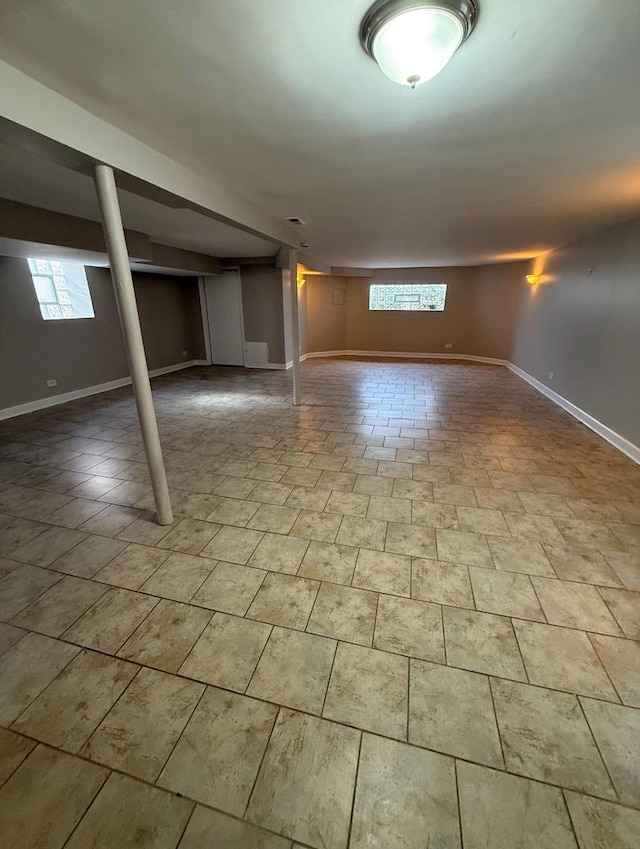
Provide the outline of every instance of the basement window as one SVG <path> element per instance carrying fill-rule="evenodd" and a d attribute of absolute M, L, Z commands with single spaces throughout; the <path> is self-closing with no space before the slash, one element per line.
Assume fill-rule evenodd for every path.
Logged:
<path fill-rule="evenodd" d="M 95 316 L 85 270 L 82 264 L 39 259 L 29 259 L 28 261 L 34 287 L 43 320 L 52 320 L 94 318 Z"/>
<path fill-rule="evenodd" d="M 444 311 L 446 298 L 447 284 L 443 283 L 431 283 L 408 282 L 398 283 L 371 284 L 369 290 L 369 309 L 384 311 Z"/>

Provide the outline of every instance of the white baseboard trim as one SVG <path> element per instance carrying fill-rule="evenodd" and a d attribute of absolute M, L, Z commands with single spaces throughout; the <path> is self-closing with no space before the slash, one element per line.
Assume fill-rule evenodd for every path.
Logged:
<path fill-rule="evenodd" d="M 344 356 L 353 356 L 387 358 L 414 359 L 463 360 L 503 366 L 508 364 L 506 360 L 465 354 L 443 353 L 403 352 L 352 350 L 337 350 L 333 351 L 311 352 L 301 355 L 301 362 L 311 358 L 326 358 Z"/>
<path fill-rule="evenodd" d="M 635 462 L 640 464 L 640 447 L 634 444 L 544 384 L 511 362 L 505 363 L 509 369 L 575 418 Z"/>
<path fill-rule="evenodd" d="M 129 376 L 104 383 L 82 388 L 65 393 L 55 395 L 0 410 L 0 421 L 66 403 L 78 399 L 123 387 L 131 384 L 131 377 Z M 199 365 L 207 365 L 206 361 L 200 360 L 191 360 L 151 370 L 149 374 L 151 378 Z"/>

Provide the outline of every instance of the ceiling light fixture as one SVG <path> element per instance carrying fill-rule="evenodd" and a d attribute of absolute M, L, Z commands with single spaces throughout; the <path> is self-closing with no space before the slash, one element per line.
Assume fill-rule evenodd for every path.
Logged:
<path fill-rule="evenodd" d="M 528 283 L 532 285 L 536 285 L 541 282 L 542 278 L 542 274 L 526 274 L 525 277 Z"/>
<path fill-rule="evenodd" d="M 478 11 L 475 0 L 435 0 L 431 2 L 420 2 L 416 0 L 378 0 L 368 11 L 361 24 L 360 37 L 364 49 L 377 63 L 385 75 L 395 82 L 412 88 L 433 78 L 444 68 L 458 48 L 470 34 L 476 22 Z"/>

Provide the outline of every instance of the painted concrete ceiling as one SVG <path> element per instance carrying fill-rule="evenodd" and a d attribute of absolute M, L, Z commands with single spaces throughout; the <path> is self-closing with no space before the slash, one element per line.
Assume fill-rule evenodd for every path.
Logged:
<path fill-rule="evenodd" d="M 475 30 L 440 76 L 413 91 L 390 82 L 360 48 L 357 31 L 369 0 L 157 0 L 133 3 L 128 0 L 5 0 L 0 7 L 0 44 L 6 61 L 126 132 L 280 217 L 298 215 L 308 223 L 299 233 L 314 255 L 334 265 L 368 267 L 473 264 L 534 255 L 640 213 L 640 7 L 637 0 L 479 0 L 480 16 Z M 211 252 L 205 244 L 190 244 L 191 248 Z"/>

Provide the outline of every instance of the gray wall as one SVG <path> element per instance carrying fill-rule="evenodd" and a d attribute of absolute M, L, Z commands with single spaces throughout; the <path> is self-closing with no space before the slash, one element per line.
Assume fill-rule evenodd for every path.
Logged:
<path fill-rule="evenodd" d="M 347 301 L 347 348 L 355 350 L 372 350 L 396 352 L 437 353 L 467 353 L 467 331 L 473 293 L 473 270 L 466 268 L 379 269 L 374 278 L 349 278 Z M 382 312 L 370 311 L 368 305 L 370 283 L 402 281 L 443 282 L 447 283 L 446 309 L 442 312 Z"/>
<path fill-rule="evenodd" d="M 374 278 L 356 278 L 307 276 L 306 296 L 307 350 L 311 352 L 346 350 L 462 354 L 472 354 L 502 359 L 508 358 L 520 288 L 519 278 L 527 269 L 522 263 L 516 266 L 394 269 L 378 270 Z M 448 283 L 445 312 L 373 312 L 367 307 L 370 283 L 407 280 Z M 332 304 L 332 292 L 336 289 L 345 290 L 345 305 Z"/>
<path fill-rule="evenodd" d="M 281 270 L 267 265 L 247 265 L 240 268 L 241 278 L 245 342 L 267 342 L 269 346 L 269 361 L 273 363 L 285 363 L 285 349 L 283 303 L 283 275 Z"/>
<path fill-rule="evenodd" d="M 5 408 L 123 378 L 129 374 L 110 275 L 108 269 L 86 268 L 96 318 L 61 321 L 44 321 L 41 316 L 26 259 L 0 257 L 0 410 Z M 134 278 L 149 368 L 155 369 L 204 356 L 197 282 L 195 278 L 135 274 Z M 57 380 L 56 388 L 47 388 L 46 381 L 53 378 Z M 189 351 L 183 358 L 182 350 Z"/>
<path fill-rule="evenodd" d="M 478 267 L 473 270 L 473 294 L 468 326 L 467 343 L 467 353 L 481 356 L 508 360 L 510 355 L 523 277 L 529 270 L 528 264 L 520 262 Z"/>
<path fill-rule="evenodd" d="M 513 363 L 568 400 L 636 445 L 640 445 L 640 220 L 602 232 L 592 238 L 546 255 L 541 266 L 535 270 L 542 273 L 543 281 L 533 287 L 520 277 L 521 292 L 510 359 Z"/>

